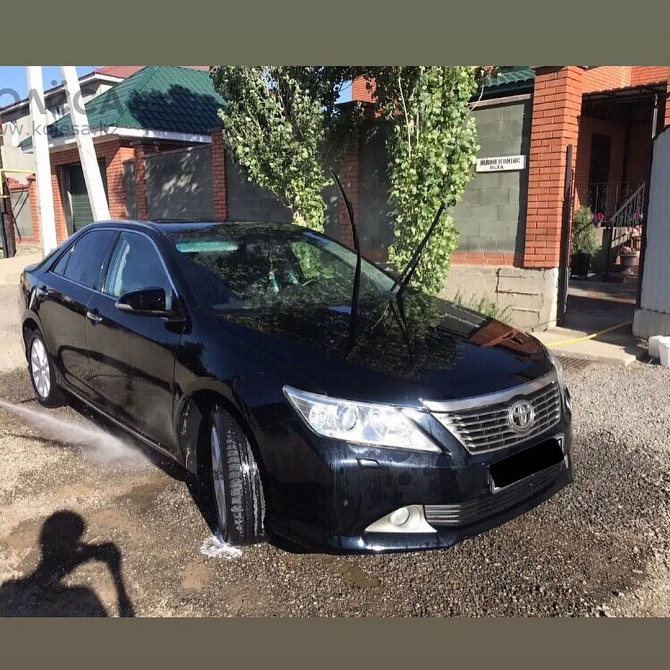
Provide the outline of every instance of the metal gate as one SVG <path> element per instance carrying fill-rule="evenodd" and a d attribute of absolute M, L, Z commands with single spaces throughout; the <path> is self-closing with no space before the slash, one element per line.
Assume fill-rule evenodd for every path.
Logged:
<path fill-rule="evenodd" d="M 570 272 L 570 253 L 572 220 L 573 204 L 574 200 L 573 145 L 568 145 L 566 149 L 566 165 L 564 183 L 564 195 L 562 215 L 561 238 L 561 247 L 558 284 L 557 319 L 559 324 L 566 314 Z"/>
<path fill-rule="evenodd" d="M 78 163 L 64 167 L 64 178 L 67 197 L 67 211 L 66 216 L 70 232 L 73 233 L 93 222 L 94 219 L 86 186 L 83 171 L 81 164 Z M 105 192 L 107 195 L 106 170 L 105 159 L 100 159 L 98 162 Z"/>

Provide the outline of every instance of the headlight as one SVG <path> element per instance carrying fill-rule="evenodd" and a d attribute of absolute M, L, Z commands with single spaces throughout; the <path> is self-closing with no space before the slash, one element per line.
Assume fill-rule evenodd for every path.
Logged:
<path fill-rule="evenodd" d="M 569 392 L 565 384 L 562 365 L 559 359 L 550 349 L 546 348 L 546 351 L 555 369 L 559 388 L 566 407 L 571 412 L 571 400 Z"/>
<path fill-rule="evenodd" d="M 353 402 L 306 392 L 286 386 L 283 389 L 286 396 L 300 416 L 313 431 L 322 436 L 356 443 L 421 451 L 440 452 L 440 448 L 425 436 L 409 417 L 415 411 L 408 409 L 400 410 L 392 406 Z"/>
<path fill-rule="evenodd" d="M 556 372 L 559 385 L 562 391 L 565 387 L 563 371 L 563 368 L 561 363 L 557 356 L 548 348 L 545 349 L 554 367 Z"/>

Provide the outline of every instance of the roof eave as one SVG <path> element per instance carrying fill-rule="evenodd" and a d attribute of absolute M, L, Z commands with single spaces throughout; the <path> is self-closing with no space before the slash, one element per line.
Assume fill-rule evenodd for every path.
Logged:
<path fill-rule="evenodd" d="M 123 81 L 123 78 L 104 74 L 99 74 L 94 71 L 79 78 L 79 82 L 80 86 L 96 80 L 113 84 Z M 29 99 L 27 97 L 21 100 L 0 108 L 0 116 L 17 110 L 29 106 Z M 44 91 L 44 97 L 46 100 L 62 92 L 66 89 L 63 84 L 60 84 Z"/>
<path fill-rule="evenodd" d="M 211 134 L 197 134 L 123 127 L 111 126 L 90 133 L 93 140 L 99 142 L 115 138 L 124 139 L 177 142 L 188 144 L 211 144 Z M 67 135 L 49 139 L 48 146 L 50 151 L 57 151 L 69 148 L 76 143 L 76 135 Z M 32 143 L 29 147 L 22 148 L 23 153 L 32 153 L 33 149 Z"/>

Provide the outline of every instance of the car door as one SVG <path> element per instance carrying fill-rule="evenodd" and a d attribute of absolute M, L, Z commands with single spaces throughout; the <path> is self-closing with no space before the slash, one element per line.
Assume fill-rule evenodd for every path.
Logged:
<path fill-rule="evenodd" d="M 168 309 L 174 297 L 174 289 L 158 250 L 151 238 L 143 233 L 124 231 L 118 237 L 111 255 L 101 293 L 97 294 L 89 305 L 90 318 L 87 323 L 87 340 L 92 380 L 97 404 L 115 418 L 167 449 L 177 448 L 172 426 L 172 416 L 174 388 L 174 358 L 183 328 L 183 322 L 174 322 L 160 316 L 128 312 L 116 307 L 116 300 L 125 292 L 155 287 L 163 288 L 166 292 Z"/>
<path fill-rule="evenodd" d="M 37 309 L 46 343 L 60 374 L 70 388 L 90 399 L 92 391 L 86 339 L 86 317 L 88 305 L 92 297 L 100 287 L 102 272 L 117 234 L 113 229 L 90 230 L 80 237 L 62 253 L 37 284 L 39 300 Z"/>

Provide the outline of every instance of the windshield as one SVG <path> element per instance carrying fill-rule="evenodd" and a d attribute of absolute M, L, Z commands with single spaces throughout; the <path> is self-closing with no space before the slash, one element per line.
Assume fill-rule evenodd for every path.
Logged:
<path fill-rule="evenodd" d="M 182 261 L 181 265 L 197 300 L 205 307 L 220 311 L 304 307 L 317 305 L 350 307 L 352 297 L 356 259 L 354 252 L 327 238 L 308 230 L 245 224 L 226 224 L 216 227 L 184 232 L 170 236 Z M 394 279 L 369 262 L 363 259 L 361 272 L 360 303 L 376 301 L 390 292 L 394 284 Z"/>

